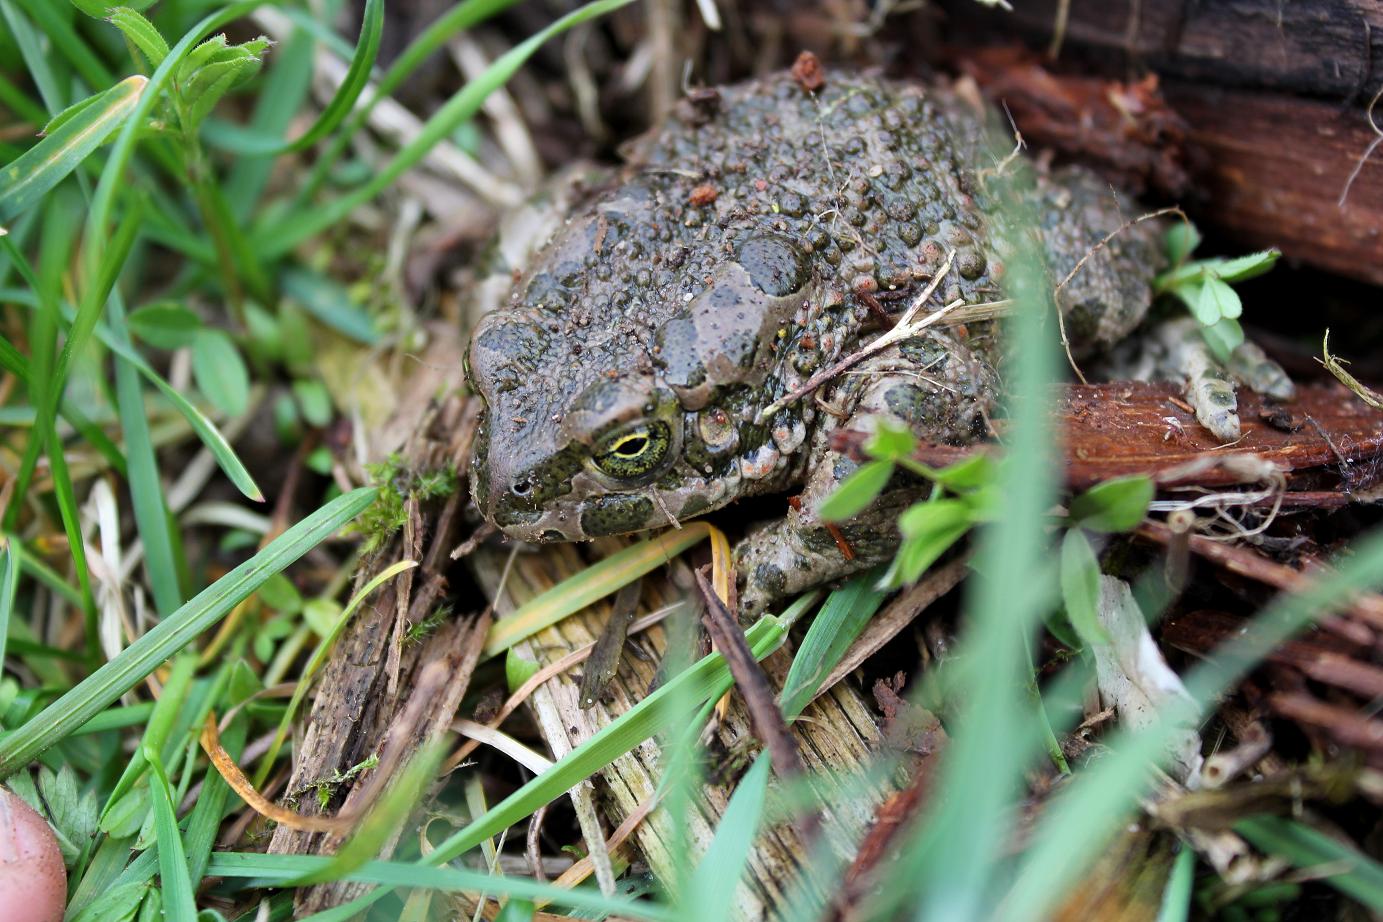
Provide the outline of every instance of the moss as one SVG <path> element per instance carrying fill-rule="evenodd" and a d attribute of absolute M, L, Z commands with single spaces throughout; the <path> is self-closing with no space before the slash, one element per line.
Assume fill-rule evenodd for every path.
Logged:
<path fill-rule="evenodd" d="M 357 520 L 351 531 L 365 536 L 364 551 L 368 553 L 378 549 L 405 524 L 407 516 L 407 501 L 411 498 L 421 502 L 448 497 L 457 489 L 459 479 L 455 470 L 449 467 L 426 470 L 412 470 L 405 466 L 403 458 L 393 453 L 386 461 L 366 466 L 372 482 L 381 488 L 375 501 Z"/>

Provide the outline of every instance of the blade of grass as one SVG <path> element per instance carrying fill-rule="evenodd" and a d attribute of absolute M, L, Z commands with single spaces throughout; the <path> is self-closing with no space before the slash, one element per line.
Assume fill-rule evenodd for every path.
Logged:
<path fill-rule="evenodd" d="M 815 617 L 794 657 L 779 697 L 784 717 L 790 720 L 795 719 L 812 699 L 821 683 L 834 668 L 881 604 L 886 594 L 874 588 L 885 568 L 881 566 L 854 577 L 845 585 L 830 594 Z"/>
<path fill-rule="evenodd" d="M 1263 815 L 1246 818 L 1234 823 L 1234 830 L 1260 850 L 1285 859 L 1301 870 L 1327 867 L 1339 869 L 1336 873 L 1323 874 L 1321 880 L 1358 901 L 1375 915 L 1383 913 L 1383 866 L 1364 853 L 1301 822 L 1278 816 Z"/>
<path fill-rule="evenodd" d="M 312 126 L 294 141 L 280 143 L 266 153 L 277 153 L 305 150 L 332 132 L 352 110 L 367 84 L 378 53 L 383 28 L 384 10 L 383 0 L 366 0 L 359 37 L 348 69 L 337 91 Z"/>
<path fill-rule="evenodd" d="M 915 919 L 964 920 L 986 917 L 1027 763 L 1009 756 L 1031 718 L 1023 690 L 1028 680 L 1024 643 L 1045 611 L 1038 591 L 1046 552 L 1045 513 L 1056 497 L 1056 433 L 1052 432 L 1046 401 L 1057 370 L 1053 329 L 1045 321 L 1053 309 L 1042 258 L 1026 235 L 1013 235 L 1017 250 L 1006 263 L 1005 287 L 1018 304 L 1005 331 L 1009 341 L 1019 343 L 1008 385 L 1006 450 L 996 483 L 1004 500 L 1004 516 L 980 528 L 976 540 L 975 568 L 982 577 L 968 581 L 953 734 L 939 769 L 938 796 L 920 828 L 906 847 L 904 862 L 895 879 L 908 882 L 918 896 Z M 1002 199 L 1006 215 L 1021 227 L 1035 226 L 1031 217 L 1009 194 Z"/>
<path fill-rule="evenodd" d="M 150 788 L 154 819 L 160 879 L 165 919 L 192 920 L 198 916 L 181 835 L 174 810 L 170 785 L 160 755 L 150 748 L 145 754 L 152 772 Z"/>
<path fill-rule="evenodd" d="M 4 662 L 7 637 L 16 598 L 23 553 L 22 544 L 10 535 L 0 535 L 0 667 Z"/>
<path fill-rule="evenodd" d="M 213 765 L 206 768 L 202 788 L 187 822 L 185 843 L 189 864 L 189 872 L 195 888 L 206 874 L 231 790 L 229 785 Z M 247 733 L 246 721 L 237 717 L 221 736 L 222 745 L 233 758 L 240 758 Z"/>
<path fill-rule="evenodd" d="M 747 773 L 741 778 L 729 802 L 708 848 L 693 872 L 686 892 L 690 900 L 684 909 L 684 918 L 688 920 L 731 918 L 736 888 L 744 873 L 750 850 L 762 820 L 771 763 L 767 753 L 761 753 Z"/>
<path fill-rule="evenodd" d="M 125 870 L 134 841 L 134 837 L 107 837 L 102 839 L 71 895 L 64 919 L 76 919 L 85 907 L 99 899 L 106 899 Z"/>
<path fill-rule="evenodd" d="M 345 879 L 393 888 L 400 887 L 433 889 L 445 892 L 488 892 L 520 898 L 549 900 L 579 910 L 667 922 L 671 922 L 676 916 L 666 907 L 648 901 L 636 901 L 617 896 L 607 897 L 589 889 L 560 887 L 526 878 L 507 877 L 464 868 L 438 868 L 400 862 L 370 861 Z M 248 878 L 275 885 L 318 870 L 331 861 L 330 857 L 301 855 L 269 855 L 258 853 L 218 852 L 213 855 L 207 874 L 227 878 Z"/>
<path fill-rule="evenodd" d="M 25 724 L 0 742 L 0 778 L 7 777 L 49 746 L 61 741 L 153 671 L 158 665 L 183 648 L 276 573 L 281 571 L 369 506 L 377 495 L 377 488 L 364 487 L 339 496 L 287 530 L 265 548 L 208 587 Z"/>
<path fill-rule="evenodd" d="M 364 125 L 376 104 L 393 93 L 422 63 L 457 33 L 486 20 L 497 13 L 515 4 L 518 0 L 464 0 L 442 15 L 415 38 L 401 53 L 378 83 L 374 91 L 365 102 L 357 108 L 351 120 L 316 161 L 309 177 L 296 197 L 290 212 L 304 206 L 325 180 L 353 138 Z"/>
<path fill-rule="evenodd" d="M 163 754 L 173 722 L 185 700 L 197 665 L 197 659 L 194 655 L 182 654 L 176 658 L 146 725 L 141 746 L 134 751 L 108 796 L 102 814 L 103 818 L 108 814 L 113 804 L 132 788 L 148 767 L 147 752 L 152 751 Z"/>
<path fill-rule="evenodd" d="M 96 327 L 97 336 L 109 349 L 144 376 L 179 412 L 188 422 L 202 443 L 212 454 L 221 470 L 246 497 L 257 502 L 263 501 L 263 494 L 226 439 L 209 419 L 179 391 L 171 386 L 137 351 L 117 338 L 105 324 Z"/>
<path fill-rule="evenodd" d="M 495 622 L 488 636 L 484 653 L 486 657 L 497 655 L 516 643 L 578 611 L 660 566 L 710 535 L 709 526 L 700 520 L 623 549 L 591 566 L 525 603 L 510 615 Z"/>
<path fill-rule="evenodd" d="M 450 136 L 462 123 L 474 115 L 491 92 L 503 85 L 534 52 L 551 38 L 575 26 L 629 4 L 633 0 L 595 0 L 562 17 L 497 58 L 480 78 L 469 83 L 438 110 L 424 125 L 419 133 L 365 183 L 355 190 L 317 208 L 298 210 L 257 234 L 262 255 L 271 258 L 283 255 L 303 241 L 346 219 L 352 211 L 392 185 L 401 175 L 414 166 L 440 141 Z"/>
<path fill-rule="evenodd" d="M 61 290 L 71 248 L 76 212 L 74 199 L 66 195 L 53 198 L 46 204 L 40 251 L 40 273 L 35 290 L 39 297 L 39 307 L 33 316 L 33 399 L 36 409 L 35 426 L 14 484 L 15 498 L 6 514 L 5 525 L 8 531 L 16 526 L 19 499 L 27 489 L 40 449 L 46 452 L 55 495 L 81 593 L 88 655 L 98 654 L 97 613 L 91 586 L 75 493 L 67 468 L 63 445 L 56 428 L 56 413 L 61 387 L 58 377 L 61 367 L 60 361 L 53 367 L 60 313 Z"/>
<path fill-rule="evenodd" d="M 128 468 L 128 480 L 137 531 L 144 546 L 144 565 L 157 612 L 164 618 L 176 610 L 184 599 L 179 580 L 177 537 L 172 528 L 159 473 L 158 462 L 152 441 L 143 390 L 138 371 L 128 360 L 116 355 L 114 363 L 117 409 L 124 438 Z M 112 335 L 122 340 L 122 345 L 131 349 L 122 299 L 118 293 L 112 293 L 109 302 Z"/>
<path fill-rule="evenodd" d="M 61 125 L 18 158 L 0 170 L 0 222 L 9 221 L 31 208 L 50 190 L 65 178 L 99 147 L 130 114 L 143 96 L 148 82 L 144 76 L 137 75 L 127 78 L 99 95 L 98 100 Z"/>
<path fill-rule="evenodd" d="M 1165 885 L 1161 904 L 1156 922 L 1187 922 L 1190 916 L 1192 894 L 1195 875 L 1196 853 L 1192 848 L 1183 845 L 1174 862 L 1172 870 Z"/>

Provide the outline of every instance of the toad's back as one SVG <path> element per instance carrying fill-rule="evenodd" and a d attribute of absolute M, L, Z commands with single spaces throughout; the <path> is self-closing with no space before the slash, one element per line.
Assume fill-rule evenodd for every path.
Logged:
<path fill-rule="evenodd" d="M 667 124 L 631 145 L 627 165 L 587 191 L 565 222 L 530 260 L 511 268 L 516 285 L 508 303 L 478 324 L 468 355 L 470 377 L 488 410 L 477 443 L 472 485 L 479 508 L 510 535 L 529 540 L 569 540 L 635 531 L 700 514 L 747 495 L 800 487 L 819 495 L 851 466 L 827 452 L 829 429 L 879 411 L 894 416 L 928 438 L 961 443 L 980 436 L 996 389 L 997 341 L 988 323 L 925 334 L 834 381 L 807 400 L 779 400 L 858 344 L 872 323 L 871 302 L 913 298 L 934 281 L 940 285 L 928 308 L 1000 298 L 1000 216 L 986 201 L 984 173 L 1006 168 L 982 146 L 983 117 L 950 91 L 856 75 L 834 75 L 815 93 L 783 73 L 688 97 Z M 1147 307 L 1147 283 L 1157 263 L 1141 228 L 1103 246 L 1061 298 L 1075 344 L 1112 342 L 1133 326 Z M 1062 273 L 1121 221 L 1107 188 L 1084 173 L 1036 178 L 1030 197 L 1053 268 Z M 863 541 L 893 531 L 862 522 Z"/>

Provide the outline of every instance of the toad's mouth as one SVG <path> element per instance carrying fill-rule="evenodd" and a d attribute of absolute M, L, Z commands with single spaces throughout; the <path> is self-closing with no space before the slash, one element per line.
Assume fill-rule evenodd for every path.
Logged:
<path fill-rule="evenodd" d="M 501 504 L 491 517 L 492 522 L 509 537 L 532 543 L 546 543 L 587 540 L 595 538 L 642 531 L 668 523 L 652 499 L 644 494 L 615 492 L 586 497 L 568 504 L 560 504 L 541 510 L 516 509 L 511 504 Z"/>

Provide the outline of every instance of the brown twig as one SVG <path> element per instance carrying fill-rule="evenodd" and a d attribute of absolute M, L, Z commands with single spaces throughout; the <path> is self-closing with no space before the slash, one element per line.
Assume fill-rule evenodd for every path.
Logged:
<path fill-rule="evenodd" d="M 894 326 L 869 343 L 812 376 L 807 382 L 764 408 L 758 415 L 759 423 L 766 422 L 785 407 L 813 391 L 850 367 L 868 357 L 939 322 L 953 309 L 964 305 L 948 305 L 914 323 L 914 318 L 927 303 L 951 268 L 955 255 L 952 248 L 928 284 L 898 320 Z"/>
<path fill-rule="evenodd" d="M 775 770 L 781 778 L 801 777 L 805 771 L 796 742 L 778 705 L 767 677 L 755 658 L 733 614 L 720 599 L 702 570 L 698 569 L 694 575 L 705 601 L 703 621 L 717 648 L 724 658 L 747 707 L 752 727 L 765 745 Z M 799 820 L 799 830 L 805 843 L 814 842 L 820 819 L 813 810 Z"/>

